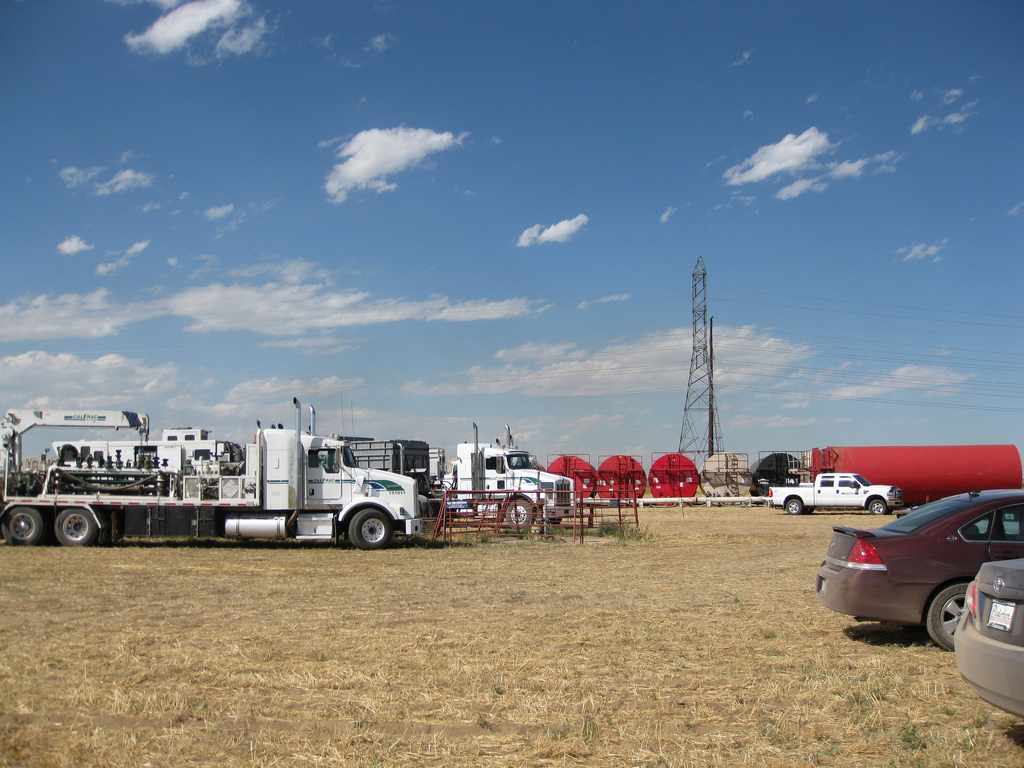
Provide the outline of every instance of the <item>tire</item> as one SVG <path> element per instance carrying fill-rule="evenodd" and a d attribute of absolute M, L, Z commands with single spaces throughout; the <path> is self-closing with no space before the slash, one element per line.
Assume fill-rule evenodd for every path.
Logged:
<path fill-rule="evenodd" d="M 801 515 L 804 511 L 804 505 L 802 500 L 797 497 L 792 497 L 786 500 L 784 507 L 787 513 L 791 515 Z"/>
<path fill-rule="evenodd" d="M 69 508 L 61 510 L 56 519 L 55 531 L 58 542 L 65 547 L 90 546 L 96 543 L 99 537 L 100 530 L 95 519 L 89 511 L 78 508 Z"/>
<path fill-rule="evenodd" d="M 519 498 L 515 498 L 512 502 L 505 516 L 504 522 L 505 526 L 518 530 L 527 529 L 532 525 L 534 514 L 534 505 L 525 499 Z"/>
<path fill-rule="evenodd" d="M 47 540 L 48 528 L 44 515 L 40 510 L 30 507 L 15 507 L 4 515 L 2 525 L 2 533 L 5 540 L 13 546 L 37 546 L 42 544 Z"/>
<path fill-rule="evenodd" d="M 393 523 L 390 517 L 382 511 L 375 509 L 366 509 L 356 513 L 349 524 L 348 535 L 349 541 L 356 547 L 363 550 L 375 550 L 387 548 L 392 542 L 394 531 Z"/>
<path fill-rule="evenodd" d="M 885 500 L 876 497 L 871 499 L 868 503 L 867 508 L 870 513 L 876 515 L 885 515 L 889 513 L 889 509 Z"/>
<path fill-rule="evenodd" d="M 949 651 L 954 651 L 954 633 L 964 606 L 967 583 L 958 583 L 944 588 L 935 595 L 929 605 L 926 618 L 926 628 L 933 641 L 940 647 Z"/>

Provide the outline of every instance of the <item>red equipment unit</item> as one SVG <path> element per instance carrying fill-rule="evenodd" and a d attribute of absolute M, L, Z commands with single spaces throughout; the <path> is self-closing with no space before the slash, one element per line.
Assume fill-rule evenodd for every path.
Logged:
<path fill-rule="evenodd" d="M 585 458 L 575 455 L 562 455 L 551 462 L 547 469 L 550 473 L 574 479 L 574 488 L 577 498 L 590 498 L 594 495 L 598 481 L 598 472 Z"/>
<path fill-rule="evenodd" d="M 615 455 L 607 458 L 602 462 L 598 471 L 598 496 L 605 499 L 637 499 L 643 497 L 647 487 L 647 477 L 640 462 L 636 458 L 625 455 Z"/>
<path fill-rule="evenodd" d="M 648 474 L 649 486 L 654 497 L 659 498 L 694 497 L 699 486 L 699 474 L 695 464 L 688 456 L 678 453 L 667 453 L 654 460 Z"/>
<path fill-rule="evenodd" d="M 891 446 L 869 447 L 832 447 L 811 450 L 811 473 L 815 476 L 823 472 L 843 472 L 860 474 L 873 483 L 899 486 L 902 490 L 904 505 L 909 506 L 973 490 L 1004 489 L 1018 489 L 1022 487 L 1022 465 L 1019 452 L 1015 445 L 967 445 L 963 446 Z"/>

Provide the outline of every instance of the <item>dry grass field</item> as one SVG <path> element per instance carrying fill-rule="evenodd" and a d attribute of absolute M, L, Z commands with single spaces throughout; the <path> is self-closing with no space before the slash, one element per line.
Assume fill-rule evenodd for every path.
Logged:
<path fill-rule="evenodd" d="M 959 677 L 954 656 L 931 645 L 924 632 L 860 624 L 821 608 L 813 592 L 814 577 L 834 523 L 873 527 L 887 521 L 864 515 L 817 514 L 795 518 L 762 508 L 659 508 L 642 509 L 640 536 L 587 539 L 581 546 L 562 541 L 509 541 L 441 546 L 422 540 L 384 552 L 286 544 L 131 543 L 99 549 L 0 548 L 0 766 L 794 766 L 1019 766 L 1024 764 L 1024 724 L 978 700 Z"/>

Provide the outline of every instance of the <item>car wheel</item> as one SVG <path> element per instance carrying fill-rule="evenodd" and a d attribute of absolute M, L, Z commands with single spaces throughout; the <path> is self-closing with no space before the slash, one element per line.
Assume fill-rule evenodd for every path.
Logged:
<path fill-rule="evenodd" d="M 785 509 L 788 514 L 793 515 L 801 515 L 804 510 L 804 505 L 801 499 L 795 497 L 788 499 L 785 503 Z"/>
<path fill-rule="evenodd" d="M 63 510 L 58 514 L 55 528 L 56 536 L 60 544 L 67 547 L 80 546 L 89 546 L 95 543 L 99 536 L 99 527 L 90 513 L 84 510 L 75 508 L 68 508 Z"/>
<path fill-rule="evenodd" d="M 350 524 L 348 534 L 350 542 L 359 549 L 367 550 L 384 549 L 390 545 L 393 535 L 393 525 L 391 519 L 382 511 L 375 509 L 366 509 L 355 514 Z"/>
<path fill-rule="evenodd" d="M 929 605 L 926 620 L 926 628 L 930 636 L 937 645 L 946 650 L 950 651 L 954 650 L 954 634 L 964 607 L 967 583 L 958 583 L 945 588 L 936 594 Z"/>
<path fill-rule="evenodd" d="M 533 514 L 533 505 L 529 502 L 520 498 L 516 498 L 511 503 L 505 516 L 504 523 L 507 527 L 518 529 L 528 528 L 532 524 Z"/>
<path fill-rule="evenodd" d="M 35 546 L 45 542 L 47 535 L 47 526 L 42 512 L 32 507 L 15 507 L 4 516 L 2 526 L 3 538 L 11 545 Z"/>
<path fill-rule="evenodd" d="M 868 510 L 871 514 L 878 515 L 887 515 L 889 510 L 886 503 L 883 499 L 875 498 L 868 503 Z"/>

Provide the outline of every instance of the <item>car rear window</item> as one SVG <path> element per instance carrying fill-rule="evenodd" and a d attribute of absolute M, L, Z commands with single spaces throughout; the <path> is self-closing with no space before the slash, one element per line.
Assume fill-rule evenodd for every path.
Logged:
<path fill-rule="evenodd" d="M 937 520 L 961 510 L 976 502 L 968 496 L 956 496 L 928 503 L 914 509 L 906 515 L 884 526 L 880 530 L 902 533 L 913 533 Z"/>

